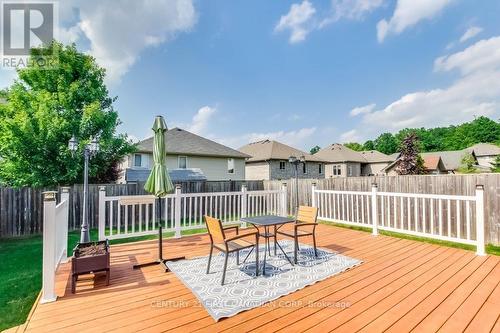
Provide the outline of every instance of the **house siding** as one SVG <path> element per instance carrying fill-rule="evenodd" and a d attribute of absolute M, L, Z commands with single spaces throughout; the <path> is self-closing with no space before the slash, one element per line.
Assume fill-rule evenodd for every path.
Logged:
<path fill-rule="evenodd" d="M 245 160 L 242 158 L 234 158 L 234 173 L 228 173 L 228 157 L 222 157 L 197 156 L 181 155 L 173 155 L 167 154 L 166 159 L 167 168 L 172 169 L 177 169 L 179 156 L 187 156 L 187 168 L 199 168 L 207 178 L 210 181 L 233 180 L 245 180 Z M 118 182 L 123 184 L 125 181 L 125 171 L 127 168 L 140 169 L 150 169 L 153 162 L 152 154 L 148 153 L 142 153 L 143 167 L 133 167 L 134 154 L 127 156 L 121 164 L 121 170 Z"/>
<path fill-rule="evenodd" d="M 325 166 L 325 177 L 327 178 L 344 177 L 356 177 L 361 176 L 361 163 L 353 162 L 348 162 L 346 163 L 335 163 L 329 164 Z M 334 166 L 340 166 L 341 168 L 341 174 L 339 175 L 335 175 L 333 171 L 334 170 Z M 351 170 L 351 174 L 348 173 L 349 169 Z"/>
<path fill-rule="evenodd" d="M 295 167 L 286 160 L 270 160 L 272 161 L 252 162 L 246 164 L 246 180 L 277 180 L 295 178 Z M 306 162 L 306 173 L 303 173 L 302 165 L 299 165 L 298 176 L 300 178 L 304 178 L 321 179 L 325 178 L 324 164 L 321 175 L 319 172 L 319 163 L 315 162 Z M 280 169 L 280 162 L 285 161 L 285 170 Z"/>
<path fill-rule="evenodd" d="M 390 164 L 387 162 L 382 162 L 380 163 L 371 163 L 363 164 L 361 170 L 361 175 L 365 176 L 372 175 L 382 175 L 385 173 L 381 171 Z"/>

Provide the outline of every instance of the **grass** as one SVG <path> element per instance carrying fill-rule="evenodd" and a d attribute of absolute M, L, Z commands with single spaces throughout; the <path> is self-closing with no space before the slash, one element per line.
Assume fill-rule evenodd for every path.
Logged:
<path fill-rule="evenodd" d="M 0 284 L 0 331 L 24 323 L 31 308 L 41 289 L 42 279 L 42 235 L 0 239 L 0 261 L 1 265 Z M 132 242 L 144 240 L 157 239 L 157 235 L 147 235 L 149 236 L 134 237 L 123 239 L 111 240 L 109 244 L 116 244 Z M 68 254 L 71 254 L 72 249 L 75 247 L 79 240 L 80 235 L 79 231 L 71 231 L 68 235 Z M 187 235 L 206 232 L 205 228 L 183 231 L 181 235 Z M 90 230 L 92 240 L 98 239 L 98 234 L 97 229 Z M 164 233 L 164 237 L 172 237 L 174 232 Z"/>
<path fill-rule="evenodd" d="M 458 243 L 417 236 L 414 236 L 400 233 L 381 230 L 379 230 L 379 234 L 393 237 L 398 238 L 412 240 L 454 248 L 458 248 L 471 251 L 476 251 L 476 247 L 472 245 Z M 344 228 L 366 232 L 372 232 L 372 228 L 364 227 L 347 225 L 339 223 L 324 221 L 319 221 L 319 223 Z M 500 246 L 495 246 L 491 244 L 487 244 L 486 249 L 486 254 L 496 255 L 500 255 Z"/>

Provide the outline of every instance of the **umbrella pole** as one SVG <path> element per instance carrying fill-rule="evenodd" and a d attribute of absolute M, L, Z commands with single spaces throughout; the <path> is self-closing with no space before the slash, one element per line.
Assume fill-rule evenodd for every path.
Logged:
<path fill-rule="evenodd" d="M 161 201 L 160 199 L 158 209 L 159 215 L 158 224 L 159 228 L 158 243 L 158 259 L 154 261 L 133 265 L 133 269 L 136 269 L 144 267 L 156 265 L 161 264 L 165 270 L 165 272 L 166 272 L 170 271 L 166 265 L 166 261 L 172 261 L 181 260 L 185 259 L 185 256 L 178 257 L 166 259 L 163 259 L 163 251 L 162 247 L 163 239 L 162 241 L 163 228 L 161 222 Z M 156 220 L 156 215 L 155 218 Z"/>

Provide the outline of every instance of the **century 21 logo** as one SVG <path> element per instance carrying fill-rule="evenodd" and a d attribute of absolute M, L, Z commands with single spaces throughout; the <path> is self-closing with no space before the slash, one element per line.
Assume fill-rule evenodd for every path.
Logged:
<path fill-rule="evenodd" d="M 2 47 L 4 56 L 28 56 L 30 53 L 30 47 L 50 44 L 54 38 L 54 3 L 44 2 L 20 2 L 7 1 L 1 2 L 2 15 L 1 13 L 2 25 Z"/>

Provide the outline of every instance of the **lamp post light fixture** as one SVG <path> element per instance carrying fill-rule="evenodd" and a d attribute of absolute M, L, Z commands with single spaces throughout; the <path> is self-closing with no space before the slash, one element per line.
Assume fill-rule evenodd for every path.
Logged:
<path fill-rule="evenodd" d="M 88 175 L 89 161 L 91 157 L 95 156 L 100 149 L 98 138 L 99 137 L 95 136 L 91 138 L 90 143 L 86 144 L 83 150 L 84 158 L 84 182 L 83 205 L 83 209 L 81 230 L 80 243 L 85 243 L 90 241 L 88 218 L 89 209 L 88 208 L 89 197 L 88 199 Z M 78 149 L 79 144 L 77 140 L 74 135 L 69 141 L 68 146 L 69 150 L 74 154 Z"/>
<path fill-rule="evenodd" d="M 306 162 L 305 157 L 304 155 L 301 156 L 297 158 L 297 157 L 293 155 L 289 157 L 289 163 L 290 163 L 295 166 L 295 186 L 296 212 L 297 215 L 298 211 L 299 203 L 298 188 L 298 166 L 301 164 Z"/>

